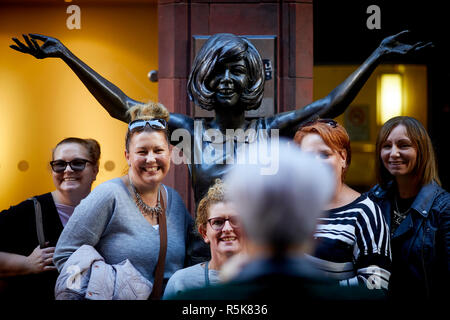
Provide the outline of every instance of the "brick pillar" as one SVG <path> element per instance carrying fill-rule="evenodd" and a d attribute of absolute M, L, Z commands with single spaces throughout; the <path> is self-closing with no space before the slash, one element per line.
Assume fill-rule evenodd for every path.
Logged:
<path fill-rule="evenodd" d="M 313 35 L 313 7 L 312 0 L 297 1 L 293 0 L 280 1 L 258 0 L 248 0 L 244 2 L 233 0 L 193 0 L 189 1 L 175 0 L 158 0 L 159 55 L 159 100 L 172 112 L 193 115 L 186 91 L 186 84 L 193 58 L 192 49 L 192 35 L 210 35 L 223 32 L 241 35 L 277 35 L 277 113 L 305 106 L 312 101 Z M 187 169 L 185 165 L 172 165 L 172 169 L 165 182 L 176 189 L 180 193 L 189 209 L 193 213 L 194 203 Z"/>
<path fill-rule="evenodd" d="M 281 20 L 280 27 L 281 31 L 278 35 L 280 40 L 279 43 L 278 61 L 279 71 L 278 75 L 279 83 L 278 89 L 280 93 L 278 97 L 279 107 L 279 112 L 291 110 L 300 108 L 312 102 L 313 89 L 313 6 L 312 1 L 290 1 L 282 4 L 280 16 Z"/>

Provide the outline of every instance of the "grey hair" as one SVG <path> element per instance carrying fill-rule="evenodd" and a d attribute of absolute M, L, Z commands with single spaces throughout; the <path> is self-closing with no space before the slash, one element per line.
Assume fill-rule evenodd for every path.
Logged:
<path fill-rule="evenodd" d="M 236 165 L 225 179 L 225 183 L 230 187 L 227 195 L 232 202 L 239 204 L 237 208 L 241 216 L 244 229 L 249 239 L 253 242 L 260 245 L 268 245 L 273 248 L 282 250 L 289 246 L 302 244 L 311 236 L 315 229 L 317 220 L 334 192 L 334 178 L 332 170 L 327 166 L 311 156 L 303 152 L 295 144 L 280 143 L 278 155 L 282 157 L 271 161 L 279 161 L 279 168 L 277 173 L 272 175 L 261 175 L 261 165 Z"/>

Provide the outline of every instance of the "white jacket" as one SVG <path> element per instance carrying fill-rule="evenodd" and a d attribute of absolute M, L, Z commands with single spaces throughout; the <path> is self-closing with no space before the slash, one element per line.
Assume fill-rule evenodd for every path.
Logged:
<path fill-rule="evenodd" d="M 149 296 L 152 290 L 153 284 L 139 273 L 128 259 L 114 265 L 110 265 L 106 264 L 103 257 L 91 245 L 83 245 L 74 252 L 66 262 L 57 280 L 55 288 L 55 296 L 56 300 L 81 300 L 85 299 L 94 300 L 146 300 Z"/>

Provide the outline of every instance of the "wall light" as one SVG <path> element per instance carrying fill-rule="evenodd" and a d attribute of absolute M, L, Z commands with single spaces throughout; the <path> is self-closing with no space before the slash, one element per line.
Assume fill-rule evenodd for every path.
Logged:
<path fill-rule="evenodd" d="M 403 97 L 403 90 L 402 75 L 394 73 L 392 74 L 383 74 L 379 77 L 377 95 L 378 95 L 377 112 L 377 121 L 378 125 L 382 125 L 388 120 L 393 117 L 402 115 Z"/>

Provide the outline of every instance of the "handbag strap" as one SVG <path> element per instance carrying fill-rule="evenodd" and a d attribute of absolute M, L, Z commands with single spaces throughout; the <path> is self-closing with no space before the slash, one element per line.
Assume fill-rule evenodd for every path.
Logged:
<path fill-rule="evenodd" d="M 41 249 L 46 247 L 45 246 L 45 238 L 43 229 L 42 214 L 41 206 L 39 201 L 34 197 L 28 199 L 32 200 L 34 204 L 35 214 L 36 226 L 36 230 L 39 243 Z"/>
<path fill-rule="evenodd" d="M 205 285 L 207 288 L 210 284 L 209 275 L 209 261 L 206 261 L 205 266 L 204 276 L 205 278 Z"/>
<path fill-rule="evenodd" d="M 152 291 L 149 297 L 149 300 L 158 300 L 161 298 L 163 291 L 163 285 L 164 269 L 167 247 L 167 233 L 166 216 L 165 214 L 167 201 L 165 188 L 162 188 L 162 200 L 162 209 L 159 215 L 159 225 L 160 243 L 160 247 L 158 260 L 157 265 L 155 271 L 154 282 Z"/>

